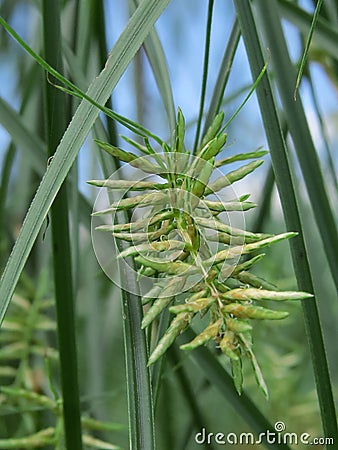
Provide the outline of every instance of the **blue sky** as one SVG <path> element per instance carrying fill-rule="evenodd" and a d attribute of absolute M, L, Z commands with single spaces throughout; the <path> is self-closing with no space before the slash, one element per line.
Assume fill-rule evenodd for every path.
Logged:
<path fill-rule="evenodd" d="M 172 0 L 156 26 L 167 58 L 174 94 L 175 105 L 181 107 L 188 122 L 195 119 L 198 112 L 204 48 L 204 39 L 207 4 L 204 0 Z M 233 123 L 229 131 L 230 152 L 250 150 L 266 144 L 257 103 L 254 95 Z M 229 35 L 234 16 L 233 3 L 216 0 L 213 18 L 213 28 L 211 40 L 210 67 L 206 106 L 217 75 L 217 70 L 212 69 L 219 66 L 225 44 Z M 164 138 L 168 137 L 168 131 L 161 101 L 150 69 L 147 62 L 144 67 L 145 95 L 148 100 L 145 125 L 150 127 Z M 115 108 L 119 113 L 136 119 L 136 107 L 132 67 L 130 67 L 117 85 L 113 96 Z M 107 38 L 110 49 L 125 25 L 128 15 L 125 0 L 106 0 L 106 9 Z M 312 71 L 319 96 L 321 110 L 328 119 L 337 111 L 337 97 L 324 72 L 318 65 L 313 65 Z M 20 102 L 16 88 L 15 66 L 9 55 L 1 55 L 2 63 L 0 70 L 0 95 L 17 109 Z M 38 15 L 33 7 L 27 7 L 24 1 L 16 10 L 11 22 L 13 27 L 26 39 L 33 43 L 33 33 Z M 243 45 L 241 41 L 230 78 L 226 93 L 231 93 L 240 88 L 248 85 L 252 82 Z M 310 94 L 305 82 L 302 83 L 301 91 L 305 106 L 316 141 L 318 135 L 316 121 Z M 300 55 L 300 46 L 297 32 L 290 24 L 284 24 L 291 54 L 296 62 Z M 9 137 L 0 126 L 0 161 L 8 144 Z M 228 118 L 243 99 L 245 93 L 225 109 Z M 303 4 L 310 8 L 311 2 L 303 0 Z M 193 128 L 187 138 L 193 141 Z M 18 46 L 13 41 L 12 48 L 16 51 Z M 86 179 L 86 174 L 82 173 L 79 179 Z M 86 173 L 86 165 L 82 162 L 81 166 Z M 318 141 L 319 151 L 322 142 Z M 337 143 L 337 135 L 333 139 Z"/>

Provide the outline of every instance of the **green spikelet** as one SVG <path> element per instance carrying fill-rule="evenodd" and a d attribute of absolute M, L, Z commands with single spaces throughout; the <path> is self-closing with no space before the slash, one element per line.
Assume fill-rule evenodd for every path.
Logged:
<path fill-rule="evenodd" d="M 242 358 L 247 357 L 251 362 L 258 384 L 267 397 L 267 389 L 252 349 L 251 333 L 253 326 L 252 320 L 280 320 L 288 316 L 288 312 L 266 308 L 265 303 L 269 301 L 304 300 L 312 295 L 302 292 L 280 292 L 275 286 L 250 272 L 251 267 L 265 255 L 261 253 L 245 260 L 240 257 L 260 250 L 281 241 L 294 237 L 296 233 L 285 233 L 278 235 L 255 233 L 233 227 L 223 221 L 221 214 L 225 212 L 238 211 L 243 212 L 257 206 L 248 200 L 249 194 L 227 202 L 220 201 L 215 194 L 247 176 L 262 164 L 262 160 L 252 161 L 222 176 L 213 177 L 216 168 L 233 162 L 259 158 L 265 155 L 267 151 L 244 153 L 216 160 L 224 149 L 228 135 L 221 130 L 224 113 L 218 113 L 204 137 L 196 157 L 187 151 L 184 143 L 185 131 L 185 122 L 182 112 L 179 108 L 173 149 L 152 135 L 162 147 L 163 153 L 155 153 L 146 137 L 143 145 L 128 138 L 127 142 L 132 145 L 140 152 L 149 156 L 138 159 L 135 155 L 99 141 L 99 146 L 112 155 L 144 171 L 164 178 L 164 182 L 144 180 L 93 180 L 89 182 L 97 187 L 106 186 L 109 190 L 145 191 L 141 194 L 129 198 L 125 196 L 118 202 L 112 203 L 109 208 L 95 213 L 95 215 L 114 214 L 119 210 L 137 210 L 143 207 L 151 208 L 150 213 L 126 224 L 102 225 L 98 229 L 111 232 L 114 237 L 133 243 L 119 254 L 118 258 L 133 257 L 139 268 L 140 277 L 150 276 L 155 278 L 155 285 L 141 301 L 146 307 L 142 327 L 146 328 L 157 319 L 164 310 L 168 309 L 174 316 L 169 327 L 157 343 L 148 361 L 149 366 L 157 361 L 194 319 L 196 325 L 201 318 L 207 317 L 208 325 L 193 341 L 181 346 L 181 350 L 191 350 L 212 340 L 225 356 L 229 358 L 236 390 L 241 393 L 243 381 L 242 368 Z"/>

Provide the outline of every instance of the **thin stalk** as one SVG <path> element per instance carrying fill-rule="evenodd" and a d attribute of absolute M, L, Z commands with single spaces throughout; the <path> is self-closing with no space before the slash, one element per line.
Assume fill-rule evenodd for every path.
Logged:
<path fill-rule="evenodd" d="M 313 284 L 304 241 L 302 233 L 302 227 L 285 144 L 269 79 L 266 73 L 257 88 L 257 94 L 267 138 L 269 144 L 273 166 L 286 224 L 287 230 L 297 231 L 300 235 L 290 241 L 292 259 L 299 288 L 304 291 L 313 292 Z M 315 299 L 309 299 L 302 302 L 305 324 L 312 360 L 325 435 L 332 437 L 337 443 L 337 426 L 330 378 L 318 311 Z M 256 78 L 264 62 L 262 51 L 250 4 L 244 0 L 234 0 L 237 13 L 240 23 L 253 78 Z M 259 8 L 268 7 L 269 2 L 257 2 Z"/>
<path fill-rule="evenodd" d="M 235 19 L 232 28 L 229 39 L 226 46 L 224 54 L 219 71 L 217 79 L 208 111 L 205 121 L 202 136 L 206 133 L 208 128 L 211 124 L 213 119 L 220 109 L 222 102 L 224 93 L 231 69 L 238 45 L 240 37 L 240 30 L 239 25 L 237 19 Z"/>
<path fill-rule="evenodd" d="M 129 272 L 124 274 L 124 266 L 121 266 L 120 274 L 125 289 L 121 290 L 124 343 L 126 367 L 126 379 L 128 407 L 129 431 L 129 442 L 131 450 L 145 449 L 150 450 L 155 449 L 155 436 L 153 410 L 154 411 L 149 368 L 147 367 L 148 355 L 145 332 L 141 327 L 143 316 L 141 297 L 129 292 L 137 292 L 137 282 L 134 276 Z M 101 162 L 103 174 L 107 179 L 115 169 L 113 158 L 102 157 Z M 121 223 L 129 221 L 128 212 L 123 212 L 124 217 Z M 124 249 L 123 243 L 118 242 L 120 252 Z M 129 263 L 133 268 L 133 259 Z"/>
<path fill-rule="evenodd" d="M 209 59 L 211 36 L 211 30 L 213 10 L 214 4 L 214 0 L 209 0 L 208 7 L 208 12 L 206 29 L 205 48 L 204 52 L 203 75 L 201 89 L 199 112 L 197 123 L 197 127 L 196 132 L 194 146 L 194 154 L 196 154 L 199 140 L 204 107 L 206 90 L 207 81 L 208 73 Z"/>
<path fill-rule="evenodd" d="M 105 17 L 104 0 L 92 0 L 91 8 L 94 15 L 93 22 L 93 26 L 95 35 L 98 43 L 99 53 L 99 62 L 101 67 L 104 67 L 108 54 L 106 30 L 104 17 Z M 109 138 L 109 142 L 114 145 L 117 145 L 117 137 L 116 122 L 113 120 L 107 120 L 107 130 Z M 106 106 L 111 109 L 113 109 L 112 104 L 112 97 L 110 97 L 107 102 Z M 116 168 L 120 167 L 120 163 L 118 159 L 114 157 L 114 164 Z"/>
<path fill-rule="evenodd" d="M 71 248 L 69 232 L 68 211 L 68 199 L 66 185 L 63 184 L 51 208 L 51 220 L 53 255 L 55 293 L 61 378 L 63 402 L 63 410 L 66 448 L 74 450 L 82 450 L 81 416 L 79 394 L 76 341 L 76 331 L 71 256 Z M 43 22 L 43 33 L 45 57 L 47 61 L 61 72 L 63 72 L 61 51 L 60 16 L 60 5 L 58 0 L 44 0 L 42 4 Z M 49 152 L 49 156 L 53 156 L 55 150 L 66 128 L 66 119 L 65 96 L 46 82 L 46 113 L 47 137 Z"/>
<path fill-rule="evenodd" d="M 307 61 L 307 59 L 312 39 L 313 34 L 316 26 L 317 21 L 319 17 L 320 11 L 323 1 L 324 0 L 318 0 L 313 17 L 308 37 L 306 43 L 302 58 L 300 64 L 299 71 L 297 76 L 295 89 L 294 92 L 294 100 L 296 100 L 299 86 L 301 81 L 302 77 Z"/>
<path fill-rule="evenodd" d="M 326 50 L 324 51 L 336 59 L 337 56 L 337 43 L 338 35 L 337 28 L 330 23 L 320 17 L 317 22 L 316 27 L 316 32 L 313 37 L 313 43 Z M 283 16 L 297 27 L 302 33 L 307 34 L 312 22 L 312 15 L 307 12 L 296 3 L 285 0 L 278 0 L 280 10 Z"/>
<path fill-rule="evenodd" d="M 141 324 L 143 316 L 142 306 L 140 297 L 130 293 L 128 287 L 135 291 L 135 280 L 132 280 L 128 274 L 123 274 L 124 279 L 128 284 L 127 290 L 122 289 L 122 308 L 125 352 L 128 395 L 129 429 L 130 450 L 144 449 L 151 450 L 155 449 L 155 439 L 153 409 L 153 405 L 149 370 L 147 366 L 148 357 L 145 333 L 141 328 Z"/>
<path fill-rule="evenodd" d="M 172 89 L 169 72 L 168 65 L 162 44 L 155 28 L 150 33 L 144 43 L 144 49 L 150 65 L 161 97 L 167 114 L 169 129 L 173 138 L 176 124 L 176 119 L 174 102 Z M 129 0 L 129 4 L 133 11 L 140 2 L 140 0 Z"/>
<path fill-rule="evenodd" d="M 145 333 L 141 326 L 143 315 L 142 305 L 140 296 L 130 293 L 137 292 L 137 281 L 133 273 L 124 273 L 124 266 L 121 266 L 120 274 L 125 289 L 121 290 L 124 344 L 126 367 L 126 380 L 128 409 L 129 431 L 129 445 L 131 450 L 146 449 L 152 450 L 155 449 L 155 438 L 152 390 L 151 389 L 150 371 L 147 366 L 148 356 Z M 115 158 L 113 159 L 100 154 L 101 164 L 103 175 L 107 178 L 116 170 L 115 163 Z M 129 222 L 128 212 L 123 212 L 124 218 L 120 221 L 124 223 Z M 123 243 L 118 242 L 120 252 L 124 249 Z M 133 267 L 133 260 L 128 263 Z"/>
<path fill-rule="evenodd" d="M 162 383 L 162 377 L 164 373 L 166 366 L 166 353 L 160 360 L 155 363 L 152 372 L 152 384 L 153 388 L 154 410 L 156 411 L 157 406 L 161 387 Z M 160 337 L 163 336 L 170 323 L 170 314 L 167 308 L 161 315 L 159 322 L 157 335 Z"/>

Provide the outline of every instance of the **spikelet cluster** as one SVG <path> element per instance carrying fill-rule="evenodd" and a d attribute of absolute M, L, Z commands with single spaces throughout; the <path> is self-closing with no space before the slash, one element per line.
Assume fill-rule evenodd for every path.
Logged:
<path fill-rule="evenodd" d="M 252 320 L 279 320 L 288 316 L 288 312 L 265 307 L 266 301 L 277 301 L 305 299 L 312 296 L 303 292 L 282 292 L 266 281 L 254 275 L 248 270 L 265 255 L 256 252 L 279 241 L 294 237 L 296 233 L 285 233 L 277 235 L 254 233 L 232 226 L 228 223 L 232 211 L 243 212 L 256 206 L 247 195 L 227 201 L 221 201 L 220 193 L 255 170 L 263 161 L 258 159 L 267 152 L 262 151 L 240 154 L 221 159 L 219 155 L 226 145 L 227 135 L 222 128 L 223 113 L 218 113 L 203 139 L 196 156 L 184 146 L 185 124 L 182 112 L 178 110 L 176 132 L 172 148 L 156 137 L 156 141 L 162 146 L 161 152 L 155 152 L 146 136 L 142 145 L 128 138 L 124 138 L 140 152 L 143 157 L 97 140 L 99 146 L 113 156 L 148 175 L 145 180 L 90 180 L 90 184 L 114 191 L 121 190 L 132 192 L 134 196 L 125 196 L 94 215 L 113 215 L 118 211 L 146 208 L 148 212 L 137 218 L 126 223 L 116 223 L 97 227 L 101 230 L 111 233 L 114 239 L 130 243 L 118 254 L 120 259 L 134 258 L 140 278 L 149 277 L 154 281 L 151 290 L 143 295 L 144 313 L 142 327 L 147 328 L 167 307 L 173 316 L 168 328 L 155 347 L 149 359 L 151 365 L 161 357 L 180 334 L 194 321 L 194 325 L 204 324 L 204 329 L 191 341 L 181 346 L 182 350 L 188 351 L 212 341 L 229 358 L 236 388 L 240 393 L 242 388 L 242 359 L 247 356 L 252 363 L 258 384 L 267 396 L 267 389 L 252 349 Z M 226 174 L 219 169 L 234 161 L 254 160 Z"/>

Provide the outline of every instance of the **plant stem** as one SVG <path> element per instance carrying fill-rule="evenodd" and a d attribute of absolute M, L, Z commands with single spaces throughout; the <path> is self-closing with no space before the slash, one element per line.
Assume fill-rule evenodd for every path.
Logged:
<path fill-rule="evenodd" d="M 63 404 L 64 423 L 66 447 L 73 450 L 82 450 L 81 416 L 79 394 L 76 340 L 76 332 L 74 306 L 74 298 L 71 259 L 71 251 L 68 216 L 68 199 L 66 185 L 63 184 L 51 208 L 51 219 L 53 254 L 54 278 L 60 364 Z M 44 32 L 44 47 L 46 60 L 59 71 L 63 72 L 61 50 L 60 19 L 60 5 L 58 0 L 43 0 L 42 5 Z M 66 128 L 66 109 L 64 93 L 59 92 L 46 81 L 46 132 L 49 151 L 49 156 L 53 156 L 55 150 Z"/>
<path fill-rule="evenodd" d="M 211 37 L 212 13 L 213 15 L 214 0 L 209 0 L 208 7 L 208 14 L 206 31 L 205 46 L 204 58 L 203 71 L 203 75 L 201 92 L 199 112 L 197 123 L 196 135 L 194 145 L 194 154 L 196 154 L 200 135 L 201 124 L 202 120 L 205 98 L 206 89 L 208 73 L 209 58 Z"/>

